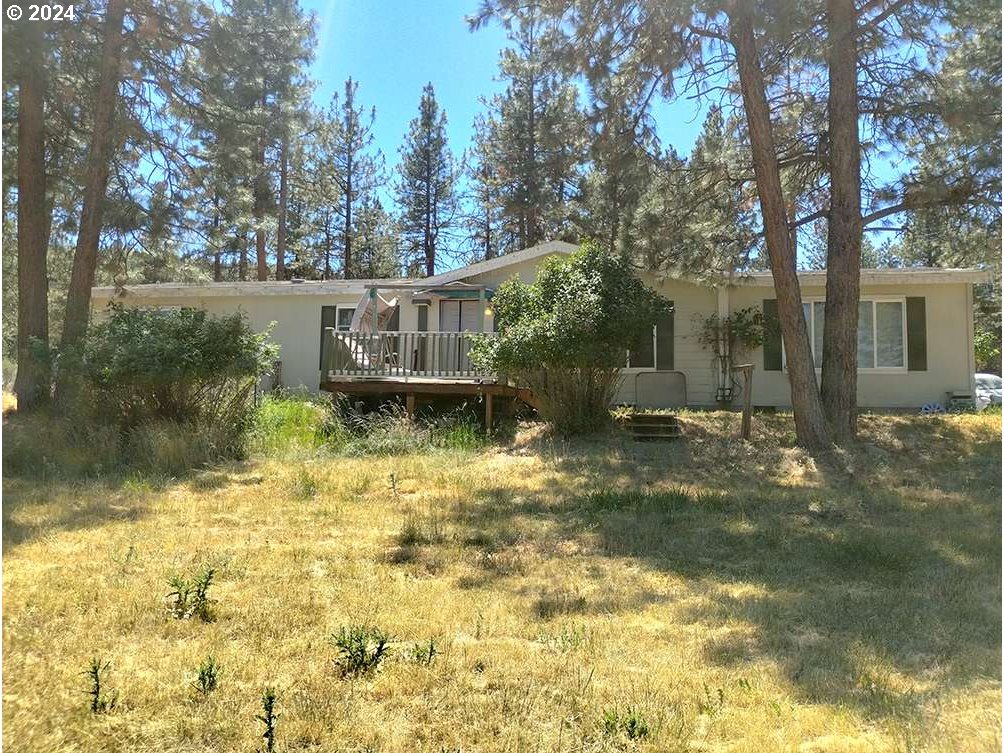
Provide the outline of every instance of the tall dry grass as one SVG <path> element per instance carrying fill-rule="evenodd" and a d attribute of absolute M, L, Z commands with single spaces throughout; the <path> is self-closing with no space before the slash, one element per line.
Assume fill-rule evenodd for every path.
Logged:
<path fill-rule="evenodd" d="M 304 751 L 984 751 L 1000 750 L 1001 661 L 1000 416 L 864 416 L 862 446 L 836 456 L 814 458 L 790 446 L 790 416 L 756 417 L 754 445 L 733 442 L 737 415 L 684 413 L 685 441 L 641 446 L 617 437 L 565 443 L 525 430 L 511 446 L 483 451 L 264 460 L 227 464 L 173 483 L 140 475 L 114 482 L 4 477 L 4 749 L 12 751 L 253 751 L 262 746 L 262 690 L 277 689 L 277 750 Z M 213 567 L 212 622 L 171 617 L 167 580 L 204 571 Z M 390 635 L 389 653 L 374 670 L 346 674 L 333 635 Z M 109 664 L 105 690 L 119 693 L 111 713 L 90 713 L 85 673 L 93 657 Z M 210 655 L 219 671 L 216 688 L 205 694 L 194 687 Z"/>

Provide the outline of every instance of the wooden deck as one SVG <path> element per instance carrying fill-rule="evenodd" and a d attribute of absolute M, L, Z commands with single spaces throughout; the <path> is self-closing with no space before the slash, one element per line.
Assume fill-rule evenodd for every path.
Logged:
<path fill-rule="evenodd" d="M 414 415 L 416 403 L 423 398 L 480 396 L 484 398 L 486 428 L 490 431 L 493 423 L 494 413 L 494 399 L 498 397 L 519 400 L 536 409 L 539 405 L 530 391 L 498 380 L 492 377 L 411 377 L 407 379 L 382 376 L 357 377 L 330 373 L 320 384 L 320 390 L 338 394 L 368 396 L 404 396 L 407 415 Z"/>

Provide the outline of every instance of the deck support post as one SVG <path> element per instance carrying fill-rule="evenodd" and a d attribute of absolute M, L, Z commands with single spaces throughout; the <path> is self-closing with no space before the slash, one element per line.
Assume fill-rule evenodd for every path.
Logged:
<path fill-rule="evenodd" d="M 405 402 L 406 400 L 406 413 L 409 418 L 413 419 L 415 415 L 416 399 L 415 393 L 410 392 L 406 394 Z"/>
<path fill-rule="evenodd" d="M 485 395 L 485 419 L 486 431 L 489 435 L 492 431 L 493 413 L 493 393 L 488 391 Z"/>

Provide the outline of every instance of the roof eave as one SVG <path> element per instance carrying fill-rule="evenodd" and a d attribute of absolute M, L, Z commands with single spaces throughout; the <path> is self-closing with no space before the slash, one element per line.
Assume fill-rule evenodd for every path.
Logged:
<path fill-rule="evenodd" d="M 975 283 L 983 283 L 993 281 L 990 271 L 975 269 L 899 268 L 895 269 L 863 269 L 860 276 L 860 283 L 874 285 Z M 767 271 L 735 278 L 734 283 L 739 286 L 766 287 L 774 287 L 772 274 Z M 819 271 L 803 271 L 798 273 L 799 283 L 803 285 L 826 285 L 826 270 Z"/>

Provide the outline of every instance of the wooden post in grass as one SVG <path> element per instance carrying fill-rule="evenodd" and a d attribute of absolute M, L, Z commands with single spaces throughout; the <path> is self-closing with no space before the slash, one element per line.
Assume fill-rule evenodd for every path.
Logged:
<path fill-rule="evenodd" d="M 752 378 L 753 364 L 744 364 L 734 367 L 734 370 L 739 371 L 743 377 L 743 405 L 740 438 L 744 440 L 749 440 L 751 436 L 751 408 L 752 386 Z"/>
<path fill-rule="evenodd" d="M 485 415 L 486 433 L 490 434 L 492 429 L 493 415 L 493 393 L 487 392 L 485 395 Z"/>
<path fill-rule="evenodd" d="M 406 413 L 409 418 L 413 419 L 415 415 L 416 399 L 415 393 L 411 392 L 406 394 Z"/>

